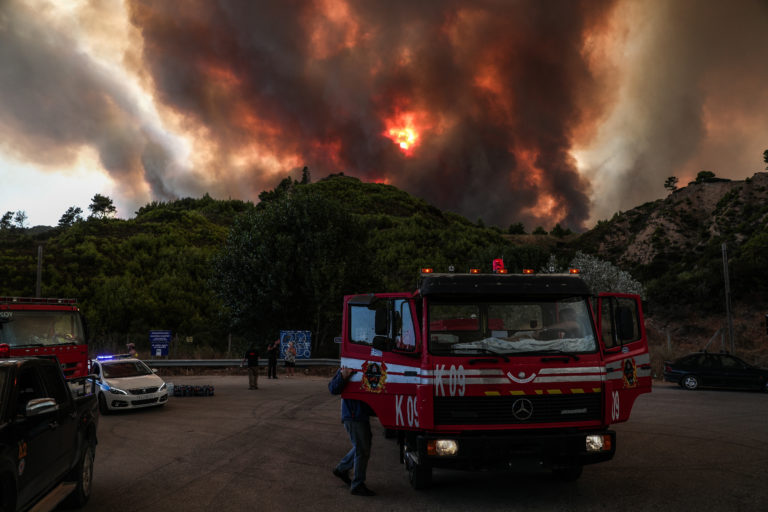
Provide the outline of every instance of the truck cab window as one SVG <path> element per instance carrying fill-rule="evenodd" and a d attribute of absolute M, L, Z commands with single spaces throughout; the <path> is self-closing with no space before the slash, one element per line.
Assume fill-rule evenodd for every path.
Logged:
<path fill-rule="evenodd" d="M 398 350 L 407 351 L 415 351 L 416 347 L 416 336 L 409 302 L 405 300 L 399 299 L 394 301 L 394 322 L 395 346 Z"/>
<path fill-rule="evenodd" d="M 54 398 L 57 404 L 64 404 L 67 400 L 66 392 L 68 388 L 60 386 L 60 382 L 62 378 L 58 369 L 54 367 L 47 366 L 42 369 L 42 376 L 47 392 L 46 396 Z"/>
<path fill-rule="evenodd" d="M 621 297 L 610 297 L 612 298 L 602 300 L 601 323 L 602 338 L 606 348 L 610 348 L 637 341 L 641 339 L 640 327 L 638 321 L 637 303 L 634 299 Z"/>
<path fill-rule="evenodd" d="M 349 317 L 350 341 L 357 344 L 372 345 L 374 337 L 376 336 L 375 329 L 375 317 L 376 311 L 365 306 L 350 306 Z"/>
<path fill-rule="evenodd" d="M 18 380 L 18 391 L 16 413 L 18 415 L 23 415 L 28 402 L 34 399 L 46 397 L 44 390 L 37 371 L 32 368 L 26 368 L 21 371 Z"/>
<path fill-rule="evenodd" d="M 586 353 L 595 351 L 597 347 L 587 302 L 584 297 L 562 297 L 549 300 L 524 300 L 512 302 L 446 303 L 433 302 L 429 308 L 429 345 L 433 354 L 459 356 L 476 353 L 492 353 L 509 355 L 563 351 L 571 353 Z"/>

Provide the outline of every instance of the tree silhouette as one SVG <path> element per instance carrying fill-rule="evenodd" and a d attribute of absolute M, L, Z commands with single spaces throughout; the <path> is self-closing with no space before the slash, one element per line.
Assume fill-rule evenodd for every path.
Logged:
<path fill-rule="evenodd" d="M 101 219 L 107 218 L 115 214 L 116 209 L 111 198 L 96 193 L 91 200 L 91 203 L 88 208 L 91 212 L 91 217 Z"/>
<path fill-rule="evenodd" d="M 28 217 L 25 211 L 20 210 L 15 213 L 14 217 L 14 221 L 18 228 L 23 229 Z"/>
<path fill-rule="evenodd" d="M 8 230 L 12 227 L 12 223 L 14 212 L 8 210 L 0 219 L 0 229 L 4 230 Z"/>
<path fill-rule="evenodd" d="M 677 189 L 677 185 L 679 180 L 676 176 L 671 176 L 666 179 L 666 180 L 663 187 L 671 192 L 673 192 Z"/>
<path fill-rule="evenodd" d="M 68 227 L 72 225 L 76 222 L 82 220 L 82 209 L 78 207 L 73 206 L 68 208 L 66 212 L 62 215 L 58 222 L 58 227 Z"/>
<path fill-rule="evenodd" d="M 550 234 L 554 236 L 559 238 L 563 238 L 565 236 L 572 234 L 572 231 L 569 229 L 565 229 L 561 227 L 559 223 L 557 223 L 552 230 Z"/>
<path fill-rule="evenodd" d="M 702 170 L 697 175 L 696 180 L 695 178 L 695 183 L 701 183 L 715 177 L 715 173 L 714 173 L 710 171 Z"/>

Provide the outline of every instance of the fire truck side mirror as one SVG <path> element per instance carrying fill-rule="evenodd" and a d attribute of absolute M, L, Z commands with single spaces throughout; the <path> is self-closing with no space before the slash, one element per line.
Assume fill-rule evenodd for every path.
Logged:
<path fill-rule="evenodd" d="M 389 332 L 389 323 L 388 312 L 387 308 L 380 307 L 375 310 L 375 336 L 381 336 L 386 337 Z"/>
<path fill-rule="evenodd" d="M 372 343 L 372 348 L 382 351 L 390 351 L 392 347 L 391 346 L 391 340 L 385 336 L 374 336 Z"/>
<path fill-rule="evenodd" d="M 390 328 L 389 315 L 389 309 L 386 307 L 378 307 L 375 312 L 375 335 L 372 341 L 373 348 L 384 351 L 391 350 L 392 341 L 389 337 Z"/>

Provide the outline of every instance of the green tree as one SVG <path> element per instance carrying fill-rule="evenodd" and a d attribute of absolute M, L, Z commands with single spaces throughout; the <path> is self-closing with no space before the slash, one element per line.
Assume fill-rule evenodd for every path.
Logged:
<path fill-rule="evenodd" d="M 547 233 L 547 232 L 543 227 L 539 226 L 531 233 L 535 235 L 546 235 Z"/>
<path fill-rule="evenodd" d="M 339 334 L 343 294 L 369 291 L 368 251 L 364 250 L 366 245 L 366 232 L 358 219 L 347 212 L 342 205 L 302 187 L 262 203 L 258 210 L 247 213 L 236 220 L 221 251 L 213 258 L 214 285 L 237 326 L 263 340 L 276 336 L 281 329 L 311 330 L 313 334 L 314 353 L 330 355 L 333 351 L 332 338 Z"/>
<path fill-rule="evenodd" d="M 671 192 L 675 192 L 673 191 L 677 190 L 677 185 L 679 180 L 676 176 L 671 176 L 666 179 L 666 180 L 663 187 Z"/>
<path fill-rule="evenodd" d="M 697 175 L 696 180 L 695 178 L 695 183 L 701 183 L 707 180 L 711 179 L 715 177 L 715 173 L 709 171 L 701 170 Z"/>
<path fill-rule="evenodd" d="M 573 233 L 570 229 L 565 229 L 561 227 L 559 223 L 557 223 L 551 231 L 550 234 L 558 238 L 562 238 Z"/>
<path fill-rule="evenodd" d="M 0 229 L 4 230 L 8 230 L 12 227 L 12 223 L 14 215 L 14 212 L 8 210 L 0 219 Z"/>
<path fill-rule="evenodd" d="M 14 213 L 14 221 L 16 225 L 19 229 L 23 229 L 28 217 L 25 211 L 20 210 Z"/>
<path fill-rule="evenodd" d="M 68 227 L 72 225 L 76 222 L 82 220 L 82 209 L 78 207 L 72 206 L 67 209 L 66 211 L 61 217 L 58 222 L 58 227 Z"/>
<path fill-rule="evenodd" d="M 509 226 L 508 230 L 508 234 L 525 234 L 525 230 L 524 226 L 522 222 L 517 222 L 519 223 L 514 223 Z"/>
<path fill-rule="evenodd" d="M 302 171 L 301 184 L 309 184 L 311 181 L 311 177 L 309 169 L 309 168 L 305 165 Z"/>
<path fill-rule="evenodd" d="M 768 150 L 765 150 L 763 154 L 764 163 L 768 164 Z M 768 170 L 768 166 L 766 166 L 766 170 Z"/>
<path fill-rule="evenodd" d="M 570 267 L 579 269 L 581 277 L 585 280 L 590 287 L 593 293 L 609 292 L 618 293 L 632 293 L 645 297 L 646 291 L 642 284 L 636 280 L 627 272 L 617 267 L 610 262 L 602 260 L 594 256 L 577 251 L 570 264 Z"/>
<path fill-rule="evenodd" d="M 91 212 L 91 217 L 101 219 L 107 218 L 115 214 L 116 208 L 113 203 L 112 199 L 107 196 L 104 196 L 100 194 L 95 194 L 91 200 L 91 203 L 88 208 Z"/>

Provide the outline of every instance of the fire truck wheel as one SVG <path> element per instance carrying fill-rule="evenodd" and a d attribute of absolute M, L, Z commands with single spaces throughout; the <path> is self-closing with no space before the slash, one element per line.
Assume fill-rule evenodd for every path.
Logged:
<path fill-rule="evenodd" d="M 559 468 L 554 469 L 553 472 L 554 477 L 561 481 L 568 482 L 574 481 L 578 480 L 582 473 L 583 469 L 582 465 L 574 464 L 576 465 L 567 466 Z"/>
<path fill-rule="evenodd" d="M 432 477 L 432 470 L 431 466 L 420 464 L 412 464 L 408 469 L 409 482 L 414 489 L 418 490 L 427 488 L 431 485 Z"/>
<path fill-rule="evenodd" d="M 694 375 L 686 375 L 682 381 L 682 385 L 685 389 L 690 390 L 695 390 L 699 387 L 700 383 L 698 378 Z"/>

